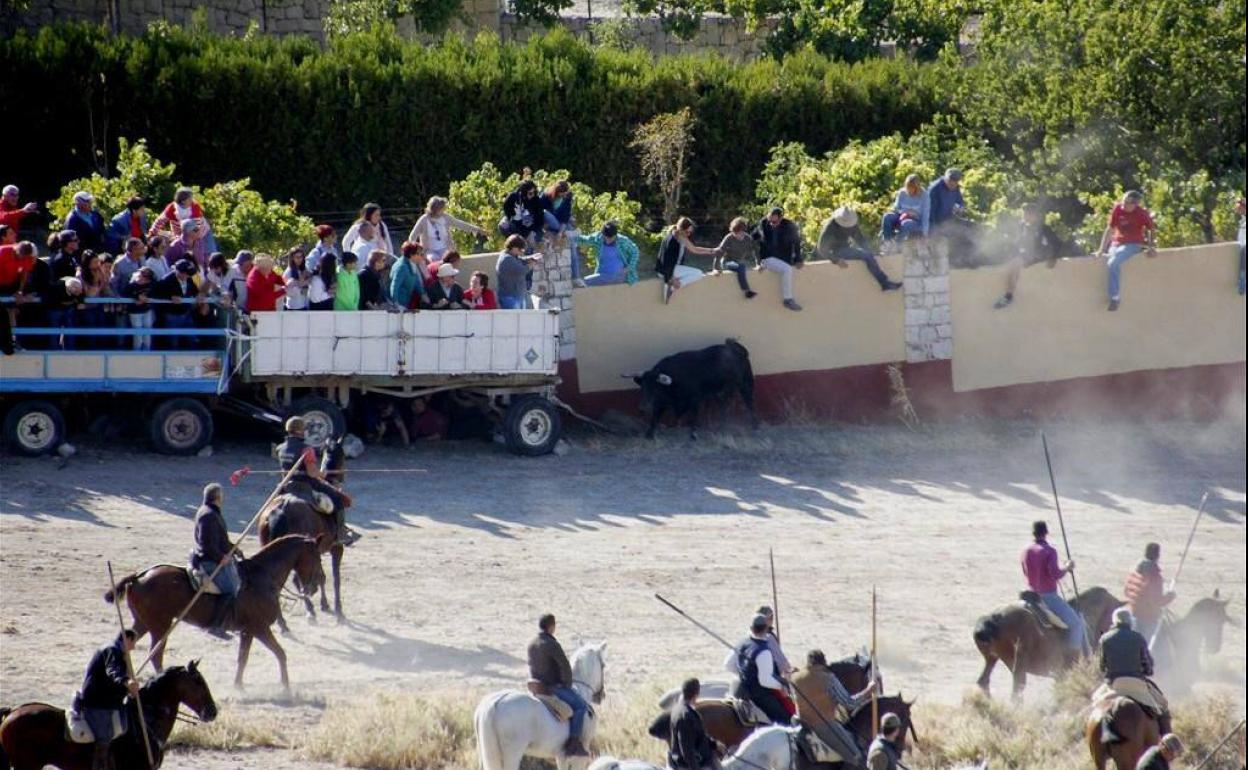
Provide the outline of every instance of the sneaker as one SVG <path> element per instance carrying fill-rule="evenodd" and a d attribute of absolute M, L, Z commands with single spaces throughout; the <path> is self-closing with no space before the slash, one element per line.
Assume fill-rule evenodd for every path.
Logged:
<path fill-rule="evenodd" d="M 882 291 L 888 292 L 889 291 L 894 291 L 902 288 L 904 284 L 901 282 L 892 281 L 888 281 L 883 285 L 881 287 Z"/>
<path fill-rule="evenodd" d="M 1007 294 L 999 298 L 994 304 L 994 309 L 1002 309 L 1012 304 L 1013 299 L 1011 295 Z"/>
<path fill-rule="evenodd" d="M 783 306 L 788 309 L 792 311 L 801 311 L 802 307 L 793 299 L 788 299 L 783 301 Z"/>
<path fill-rule="evenodd" d="M 749 290 L 744 293 L 745 299 L 752 299 L 757 296 L 757 291 Z"/>
<path fill-rule="evenodd" d="M 1109 312 L 1113 312 L 1119 310 L 1119 300 L 1115 298 L 1116 299 L 1111 299 L 1107 308 Z"/>

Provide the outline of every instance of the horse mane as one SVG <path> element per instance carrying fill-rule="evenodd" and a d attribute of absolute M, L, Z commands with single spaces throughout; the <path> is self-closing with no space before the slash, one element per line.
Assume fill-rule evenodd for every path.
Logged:
<path fill-rule="evenodd" d="M 314 538 L 299 534 L 292 534 L 276 538 L 263 546 L 251 557 L 241 560 L 239 567 L 241 571 L 253 576 L 258 572 L 267 572 L 271 570 L 274 562 L 278 561 L 285 557 L 288 551 L 302 545 L 307 541 L 314 541 Z"/>

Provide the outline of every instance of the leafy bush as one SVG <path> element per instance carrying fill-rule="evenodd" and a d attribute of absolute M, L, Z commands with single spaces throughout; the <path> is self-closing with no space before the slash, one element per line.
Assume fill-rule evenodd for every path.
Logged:
<path fill-rule="evenodd" d="M 294 205 L 265 200 L 261 194 L 250 188 L 250 179 L 244 179 L 219 183 L 205 189 L 190 185 L 211 224 L 220 249 L 227 254 L 243 248 L 261 251 L 281 252 L 295 243 L 308 240 L 313 236 L 311 220 L 298 214 Z M 173 198 L 175 190 L 182 185 L 174 180 L 176 165 L 162 163 L 151 155 L 144 139 L 131 144 L 124 137 L 120 141 L 116 175 L 108 177 L 98 174 L 66 183 L 56 200 L 49 202 L 49 210 L 62 221 L 73 206 L 72 197 L 78 190 L 87 190 L 95 196 L 97 209 L 107 218 L 122 210 L 130 197 L 137 194 L 146 197 L 157 212 Z"/>
<path fill-rule="evenodd" d="M 639 221 L 641 205 L 624 193 L 598 193 L 582 182 L 574 180 L 566 170 L 536 170 L 531 176 L 541 189 L 561 179 L 568 179 L 573 193 L 573 217 L 580 231 L 587 234 L 595 231 L 608 221 L 616 221 L 621 232 L 633 239 L 644 252 L 653 253 L 657 248 L 657 238 L 644 230 Z M 451 183 L 447 209 L 458 217 L 485 227 L 490 236 L 490 248 L 501 249 L 503 239 L 496 226 L 501 216 L 502 201 L 520 184 L 521 174 L 513 173 L 505 177 L 493 164 L 488 162 L 464 179 Z M 474 236 L 456 231 L 454 237 L 457 248 L 465 253 L 475 250 Z"/>

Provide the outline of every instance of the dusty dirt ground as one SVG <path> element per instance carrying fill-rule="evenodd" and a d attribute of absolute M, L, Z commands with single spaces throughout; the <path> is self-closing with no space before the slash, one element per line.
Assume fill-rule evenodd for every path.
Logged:
<path fill-rule="evenodd" d="M 254 647 L 243 694 L 232 689 L 236 647 L 187 627 L 171 640 L 171 663 L 197 657 L 224 708 L 292 731 L 316 724 L 327 698 L 379 688 L 482 687 L 517 684 L 524 675 L 524 649 L 541 611 L 556 611 L 564 641 L 609 639 L 608 697 L 719 670 L 724 650 L 652 598 L 659 591 L 728 638 L 741 636 L 755 606 L 771 600 L 766 553 L 775 548 L 782 635 L 794 659 L 816 645 L 839 657 L 869 643 L 871 585 L 878 586 L 880 650 L 888 690 L 953 703 L 975 681 L 981 662 L 969 636 L 977 616 L 1014 597 L 1021 583 L 1017 559 L 1034 518 L 1047 518 L 1057 530 L 1036 424 L 972 422 L 914 434 L 900 427 L 765 427 L 759 434 L 709 427 L 695 446 L 670 429 L 657 443 L 578 435 L 568 456 L 523 460 L 486 444 L 425 444 L 411 450 L 372 447 L 351 469 L 420 468 L 421 474 L 353 474 L 347 486 L 357 502 L 350 518 L 366 537 L 346 555 L 343 592 L 348 624 L 324 618 L 315 626 L 292 609 L 293 638 L 284 638 L 296 697 L 283 702 L 272 655 Z M 242 466 L 272 468 L 265 443 L 218 444 L 212 458 L 168 458 L 127 446 L 85 445 L 64 470 L 52 460 L 0 456 L 0 702 L 68 701 L 92 650 L 116 633 L 114 610 L 102 601 L 110 558 L 119 576 L 153 563 L 185 561 L 201 486 Z M 1180 585 L 1180 610 L 1217 588 L 1232 598 L 1231 615 L 1245 618 L 1245 450 L 1242 418 L 1220 426 L 1047 424 L 1081 587 L 1102 584 L 1117 592 L 1148 539 L 1163 543 L 1165 565 L 1172 573 L 1202 490 L 1212 495 Z M 255 750 L 173 755 L 166 768 L 317 768 L 290 751 Z M 227 492 L 227 517 L 237 533 L 265 497 L 276 477 L 255 475 Z M 1243 628 L 1229 628 L 1215 677 L 1243 698 L 1245 639 Z M 1000 670 L 995 692 L 1008 691 L 1008 673 Z M 1034 682 L 1030 697 L 1045 697 L 1045 683 Z"/>

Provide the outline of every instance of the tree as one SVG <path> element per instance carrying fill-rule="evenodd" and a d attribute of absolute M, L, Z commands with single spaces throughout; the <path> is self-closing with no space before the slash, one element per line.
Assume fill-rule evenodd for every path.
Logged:
<path fill-rule="evenodd" d="M 672 223 L 678 212 L 682 188 L 685 181 L 686 165 L 692 150 L 695 119 L 687 106 L 675 113 L 662 113 L 636 128 L 630 145 L 637 150 L 644 178 L 658 189 L 664 201 L 664 222 Z"/>

